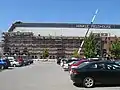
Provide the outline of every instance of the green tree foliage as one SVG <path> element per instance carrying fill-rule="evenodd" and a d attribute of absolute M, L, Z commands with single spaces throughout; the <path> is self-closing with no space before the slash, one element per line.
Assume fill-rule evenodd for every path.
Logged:
<path fill-rule="evenodd" d="M 80 54 L 79 54 L 77 49 L 75 49 L 73 53 L 73 57 L 78 58 L 80 58 Z"/>
<path fill-rule="evenodd" d="M 92 58 L 96 56 L 96 44 L 95 35 L 92 33 L 90 33 L 89 37 L 86 37 L 84 41 L 84 54 L 86 58 Z"/>
<path fill-rule="evenodd" d="M 116 38 L 115 42 L 112 43 L 111 48 L 111 55 L 115 58 L 120 58 L 120 43 L 117 37 Z"/>
<path fill-rule="evenodd" d="M 48 49 L 44 49 L 43 52 L 43 57 L 46 59 L 49 55 Z"/>

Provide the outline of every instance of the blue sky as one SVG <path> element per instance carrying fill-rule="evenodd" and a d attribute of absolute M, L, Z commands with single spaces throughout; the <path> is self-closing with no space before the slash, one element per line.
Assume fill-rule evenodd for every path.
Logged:
<path fill-rule="evenodd" d="M 94 13 L 97 8 L 99 9 L 99 12 L 94 23 L 99 23 L 116 24 L 120 24 L 120 0 L 1 0 L 0 5 L 0 12 L 1 10 L 0 17 L 0 31 L 7 31 L 11 24 L 16 21 L 19 20 L 23 21 L 24 22 L 68 22 L 73 23 L 71 22 L 82 23 L 90 23 L 92 17 Z"/>

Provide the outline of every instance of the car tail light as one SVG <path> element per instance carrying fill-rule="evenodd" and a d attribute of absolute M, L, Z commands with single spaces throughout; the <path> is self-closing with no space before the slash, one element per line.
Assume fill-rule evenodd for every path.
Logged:
<path fill-rule="evenodd" d="M 72 73 L 74 74 L 78 74 L 80 73 L 76 70 L 72 70 Z"/>
<path fill-rule="evenodd" d="M 18 61 L 19 64 L 22 64 L 20 63 L 22 62 Z"/>
<path fill-rule="evenodd" d="M 19 61 L 17 62 L 21 63 L 23 62 Z"/>

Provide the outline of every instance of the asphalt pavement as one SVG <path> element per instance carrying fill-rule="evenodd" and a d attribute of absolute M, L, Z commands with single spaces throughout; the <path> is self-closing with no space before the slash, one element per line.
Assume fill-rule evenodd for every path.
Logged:
<path fill-rule="evenodd" d="M 42 62 L 38 61 L 33 64 L 28 66 L 15 68 L 11 68 L 7 70 L 0 72 L 0 90 L 88 90 L 86 89 L 91 90 L 120 90 L 120 86 L 98 86 L 94 88 L 88 88 L 80 87 L 73 85 L 72 81 L 70 79 L 69 74 L 68 72 L 64 72 L 61 67 L 54 62 Z"/>

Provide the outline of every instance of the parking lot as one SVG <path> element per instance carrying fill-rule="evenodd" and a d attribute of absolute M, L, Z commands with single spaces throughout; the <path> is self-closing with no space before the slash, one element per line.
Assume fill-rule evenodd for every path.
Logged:
<path fill-rule="evenodd" d="M 64 71 L 63 70 L 61 67 L 54 62 L 42 62 L 38 61 L 28 66 L 12 68 L 5 70 L 1 72 L 0 73 L 0 90 L 84 90 L 88 89 L 88 88 L 78 87 L 74 85 L 73 84 L 71 80 L 70 81 L 69 73 Z M 89 88 L 89 89 L 90 90 L 120 90 L 120 86 L 97 86 L 93 88 Z"/>

